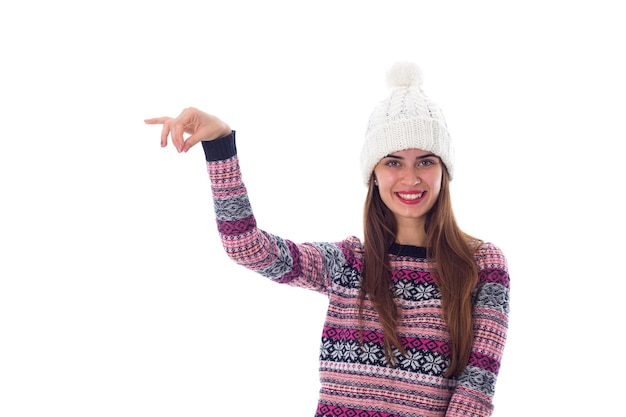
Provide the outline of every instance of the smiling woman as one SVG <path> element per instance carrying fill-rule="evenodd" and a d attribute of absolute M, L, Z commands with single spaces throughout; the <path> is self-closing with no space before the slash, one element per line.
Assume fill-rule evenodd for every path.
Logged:
<path fill-rule="evenodd" d="M 377 164 L 372 175 L 380 197 L 384 203 L 393 213 L 398 224 L 396 241 L 403 244 L 418 246 L 426 246 L 425 222 L 426 216 L 438 199 L 441 188 L 443 169 L 439 158 L 430 152 L 417 149 L 407 149 L 386 156 Z"/>
<path fill-rule="evenodd" d="M 269 233 L 259 228 L 251 207 L 239 164 L 234 131 L 220 119 L 193 108 L 186 109 L 176 118 L 165 117 L 145 120 L 149 124 L 162 124 L 161 145 L 166 146 L 169 138 L 180 153 L 201 142 L 205 153 L 218 227 L 224 249 L 234 261 L 276 282 L 317 291 L 328 298 L 328 309 L 322 335 L 320 354 L 320 391 L 315 417 L 381 416 L 392 417 L 489 416 L 493 411 L 492 400 L 506 337 L 509 307 L 509 279 L 505 257 L 497 247 L 463 233 L 456 222 L 452 211 L 449 186 L 454 166 L 452 146 L 442 112 L 422 91 L 420 70 L 413 63 L 398 63 L 389 73 L 391 95 L 372 112 L 361 156 L 362 177 L 368 188 L 364 212 L 364 242 L 351 236 L 340 242 L 297 243 Z"/>

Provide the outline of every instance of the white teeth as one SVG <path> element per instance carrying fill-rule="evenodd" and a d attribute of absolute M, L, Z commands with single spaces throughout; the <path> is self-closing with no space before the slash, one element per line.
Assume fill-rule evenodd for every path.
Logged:
<path fill-rule="evenodd" d="M 421 198 L 423 193 L 415 194 L 406 194 L 398 193 L 398 194 L 402 199 L 409 200 L 415 200 Z"/>

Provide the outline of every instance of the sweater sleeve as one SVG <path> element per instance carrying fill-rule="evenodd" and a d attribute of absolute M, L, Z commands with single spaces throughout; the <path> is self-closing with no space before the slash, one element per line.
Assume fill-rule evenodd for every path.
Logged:
<path fill-rule="evenodd" d="M 491 415 L 493 411 L 492 401 L 495 391 L 495 386 L 505 344 L 508 325 L 510 283 L 506 259 L 500 250 L 492 244 L 482 244 L 476 255 L 476 260 L 479 270 L 479 282 L 473 295 L 474 299 L 474 342 L 468 365 L 458 379 L 456 388 L 450 402 L 446 417 L 486 417 Z"/>
<path fill-rule="evenodd" d="M 271 234 L 258 228 L 241 174 L 235 141 L 235 131 L 231 134 L 215 140 L 202 142 L 210 180 L 218 231 L 226 254 L 235 262 L 245 267 L 277 282 L 307 288 L 326 293 L 334 262 L 329 260 L 341 256 L 341 250 L 336 244 L 298 244 Z"/>

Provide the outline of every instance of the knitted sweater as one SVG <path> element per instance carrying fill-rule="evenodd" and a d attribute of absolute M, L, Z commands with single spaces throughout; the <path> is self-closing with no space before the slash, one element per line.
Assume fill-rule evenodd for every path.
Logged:
<path fill-rule="evenodd" d="M 326 319 L 321 338 L 320 357 L 320 377 L 321 387 L 315 417 L 383 417 L 488 416 L 493 412 L 492 399 L 506 337 L 509 306 L 509 279 L 505 257 L 494 244 L 483 244 L 474 256 L 479 270 L 478 282 L 473 294 L 475 339 L 468 365 L 458 378 L 445 378 L 443 374 L 450 362 L 449 334 L 442 314 L 441 297 L 437 285 L 430 274 L 424 248 L 397 244 L 390 247 L 389 259 L 392 272 L 392 288 L 402 314 L 396 331 L 407 355 L 395 350 L 396 364 L 390 367 L 384 358 L 382 329 L 374 306 L 366 299 L 364 303 L 364 326 L 361 339 L 358 317 L 358 300 L 363 259 L 363 245 L 357 237 L 349 237 L 337 243 L 310 243 L 298 244 L 258 229 L 240 172 L 233 134 L 203 143 L 214 201 L 218 229 L 226 252 L 234 261 L 279 283 L 315 290 L 327 296 L 329 301 Z"/>

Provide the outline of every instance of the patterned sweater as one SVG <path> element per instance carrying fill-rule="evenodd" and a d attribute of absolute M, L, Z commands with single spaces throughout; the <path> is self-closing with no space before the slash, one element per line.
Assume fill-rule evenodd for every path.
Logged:
<path fill-rule="evenodd" d="M 373 305 L 366 299 L 364 306 L 364 326 L 361 340 L 358 322 L 358 299 L 363 258 L 363 245 L 357 237 L 350 237 L 337 243 L 294 243 L 257 228 L 240 171 L 233 134 L 203 143 L 214 201 L 218 230 L 228 256 L 238 263 L 279 283 L 315 290 L 328 297 L 329 303 L 320 346 L 320 393 L 315 417 L 382 417 L 489 416 L 493 410 L 492 399 L 506 337 L 509 306 L 509 279 L 505 257 L 494 244 L 484 243 L 474 256 L 479 269 L 479 281 L 473 293 L 475 339 L 469 363 L 463 373 L 456 379 L 442 376 L 450 361 L 449 335 L 442 313 L 440 292 L 429 271 L 424 248 L 400 245 L 390 247 L 389 259 L 392 270 L 392 286 L 396 300 L 402 311 L 398 327 L 399 338 L 407 353 L 395 352 L 396 366 L 388 366 L 384 358 L 382 329 Z"/>

